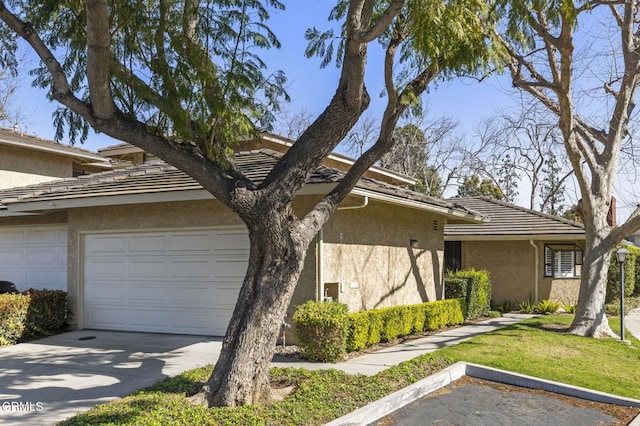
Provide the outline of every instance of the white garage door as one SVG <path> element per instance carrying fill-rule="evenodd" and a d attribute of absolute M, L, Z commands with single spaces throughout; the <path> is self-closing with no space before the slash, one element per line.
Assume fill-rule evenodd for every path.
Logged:
<path fill-rule="evenodd" d="M 86 235 L 84 239 L 84 328 L 224 336 L 246 271 L 249 249 L 249 242 L 246 229 L 227 229 L 223 230 L 183 231 Z"/>
<path fill-rule="evenodd" d="M 31 288 L 61 290 L 67 291 L 67 226 L 39 226 L 37 227 L 10 227 L 0 228 L 0 279 L 15 283 L 18 290 L 23 291 Z"/>

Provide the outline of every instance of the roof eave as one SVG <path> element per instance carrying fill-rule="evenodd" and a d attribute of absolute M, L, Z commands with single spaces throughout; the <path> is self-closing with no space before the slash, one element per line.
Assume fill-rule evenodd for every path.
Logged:
<path fill-rule="evenodd" d="M 447 234 L 445 229 L 445 233 L 444 237 L 445 241 L 527 241 L 532 240 L 536 241 L 549 240 L 560 240 L 564 241 L 573 240 L 584 240 L 585 236 L 584 233 L 570 234 L 565 233 L 555 234 L 552 233 L 548 234 L 503 234 L 481 235 L 473 235 L 469 234 L 463 235 L 455 235 Z"/>
<path fill-rule="evenodd" d="M 74 208 L 80 208 L 130 204 L 139 204 L 165 202 L 184 201 L 210 200 L 215 198 L 204 189 L 193 189 L 177 191 L 138 192 L 127 194 L 58 198 L 53 197 L 47 200 L 31 201 L 27 199 L 3 199 L 9 213 L 29 213 Z M 359 188 L 355 188 L 350 195 L 365 196 L 377 201 L 439 214 L 449 219 L 465 223 L 482 223 L 485 219 L 481 216 L 469 213 L 463 210 L 440 206 Z M 320 183 L 318 184 L 306 184 L 296 195 L 324 195 L 336 187 L 337 183 Z"/>

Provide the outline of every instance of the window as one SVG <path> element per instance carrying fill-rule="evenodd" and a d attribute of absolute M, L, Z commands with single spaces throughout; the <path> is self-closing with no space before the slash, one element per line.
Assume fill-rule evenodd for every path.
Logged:
<path fill-rule="evenodd" d="M 445 271 L 455 271 L 462 269 L 461 241 L 445 241 L 444 260 L 444 267 Z"/>
<path fill-rule="evenodd" d="M 582 249 L 574 245 L 545 245 L 545 277 L 579 277 L 581 274 L 582 260 Z"/>

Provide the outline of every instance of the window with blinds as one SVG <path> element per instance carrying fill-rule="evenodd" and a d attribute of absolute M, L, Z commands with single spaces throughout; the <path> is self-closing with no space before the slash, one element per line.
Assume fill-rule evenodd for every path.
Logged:
<path fill-rule="evenodd" d="M 545 277 L 553 277 L 557 278 L 568 277 L 580 277 L 581 273 L 582 259 L 583 256 L 581 248 L 573 245 L 568 246 L 566 245 L 545 245 Z"/>

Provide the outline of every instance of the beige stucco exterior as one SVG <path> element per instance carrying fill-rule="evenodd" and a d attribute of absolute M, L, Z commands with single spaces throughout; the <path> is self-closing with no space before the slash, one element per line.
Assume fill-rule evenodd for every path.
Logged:
<path fill-rule="evenodd" d="M 47 181 L 57 178 L 71 177 L 73 174 L 73 159 L 67 156 L 10 146 L 0 145 L 0 189 L 29 185 Z"/>
<path fill-rule="evenodd" d="M 317 300 L 332 291 L 337 291 L 336 298 L 354 311 L 440 299 L 443 255 L 443 216 L 369 200 L 366 207 L 337 211 L 309 247 L 304 268 L 285 319 L 290 322 L 295 307 L 308 300 Z M 78 208 L 43 215 L 0 218 L 0 226 L 14 226 L 68 223 L 68 274 L 67 286 L 74 324 L 82 326 L 83 274 L 83 235 L 101 232 L 151 231 L 228 226 L 242 226 L 240 219 L 229 209 L 216 200 L 170 202 Z M 299 196 L 293 208 L 301 216 L 317 201 L 317 196 Z M 363 198 L 353 197 L 345 201 L 346 206 L 360 206 Z"/>
<path fill-rule="evenodd" d="M 324 227 L 322 248 L 323 282 L 325 293 L 347 304 L 351 311 L 356 311 L 435 300 L 441 291 L 441 276 L 444 246 L 442 229 L 443 217 L 416 210 L 396 207 L 373 201 L 363 208 L 338 211 Z"/>
<path fill-rule="evenodd" d="M 533 302 L 546 299 L 573 303 L 577 302 L 580 278 L 550 278 L 544 276 L 544 245 L 553 242 L 549 241 L 533 241 L 534 249 L 530 240 L 496 241 L 462 241 L 462 264 L 464 269 L 472 268 L 488 270 L 491 275 L 492 289 L 492 300 L 496 303 L 529 301 Z"/>

